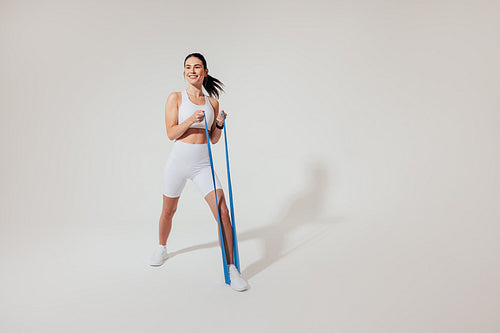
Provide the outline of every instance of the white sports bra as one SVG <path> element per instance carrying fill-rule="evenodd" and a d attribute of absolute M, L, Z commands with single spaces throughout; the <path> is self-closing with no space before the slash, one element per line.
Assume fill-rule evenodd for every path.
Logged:
<path fill-rule="evenodd" d="M 185 89 L 182 92 L 182 101 L 179 107 L 178 112 L 178 124 L 183 122 L 192 115 L 195 111 L 200 110 L 204 110 L 208 128 L 210 129 L 213 123 L 214 117 L 214 110 L 207 95 L 204 95 L 205 99 L 205 105 L 200 105 L 194 104 L 189 98 Z M 192 124 L 189 128 L 198 128 L 205 129 L 205 120 L 201 121 L 202 122 Z"/>

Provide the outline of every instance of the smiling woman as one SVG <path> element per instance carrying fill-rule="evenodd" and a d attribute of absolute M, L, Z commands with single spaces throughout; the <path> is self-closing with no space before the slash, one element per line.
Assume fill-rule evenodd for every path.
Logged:
<path fill-rule="evenodd" d="M 163 207 L 159 223 L 159 244 L 151 259 L 150 266 L 161 266 L 168 258 L 166 244 L 172 225 L 172 221 L 180 195 L 188 178 L 193 181 L 209 206 L 217 222 L 219 215 L 221 219 L 222 241 L 219 233 L 219 241 L 225 252 L 229 269 L 230 285 L 234 290 L 241 291 L 248 289 L 248 284 L 241 276 L 235 265 L 234 258 L 232 226 L 222 187 L 216 173 L 212 179 L 212 171 L 206 146 L 208 136 L 211 143 L 215 144 L 219 141 L 224 124 L 224 120 L 227 116 L 222 109 L 219 113 L 218 99 L 223 84 L 217 79 L 209 75 L 205 58 L 200 53 L 191 53 L 184 59 L 184 76 L 188 83 L 188 88 L 179 92 L 173 92 L 168 96 L 165 108 L 165 121 L 167 136 L 175 142 L 164 168 L 162 181 L 163 193 Z M 206 120 L 208 135 L 205 131 L 204 119 Z M 203 93 L 203 87 L 208 92 L 208 96 Z"/>
<path fill-rule="evenodd" d="M 203 81 L 203 86 L 206 90 L 210 96 L 215 96 L 217 99 L 219 96 L 219 90 L 224 91 L 222 88 L 223 84 L 217 79 L 208 74 L 208 70 L 205 58 L 201 54 L 197 53 L 192 53 L 186 57 L 184 64 L 184 75 L 189 79 L 194 81 L 190 82 L 195 82 L 202 77 Z"/>

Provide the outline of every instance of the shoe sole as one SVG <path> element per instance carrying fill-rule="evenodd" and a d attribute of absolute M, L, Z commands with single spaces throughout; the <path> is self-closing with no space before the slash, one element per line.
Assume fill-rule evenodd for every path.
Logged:
<path fill-rule="evenodd" d="M 249 286 L 244 287 L 239 289 L 232 286 L 231 287 L 232 289 L 239 292 L 244 291 L 249 289 Z"/>
<path fill-rule="evenodd" d="M 164 264 L 168 258 L 164 259 L 161 263 L 151 263 L 148 265 L 155 267 L 156 267 L 160 266 Z"/>

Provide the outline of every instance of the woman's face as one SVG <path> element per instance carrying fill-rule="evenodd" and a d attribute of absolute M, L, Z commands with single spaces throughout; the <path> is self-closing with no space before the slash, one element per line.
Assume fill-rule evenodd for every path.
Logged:
<path fill-rule="evenodd" d="M 203 83 L 204 78 L 208 73 L 208 69 L 203 70 L 203 64 L 201 60 L 196 57 L 191 57 L 186 60 L 184 68 L 184 73 L 186 80 L 192 84 L 199 83 L 197 82 Z"/>

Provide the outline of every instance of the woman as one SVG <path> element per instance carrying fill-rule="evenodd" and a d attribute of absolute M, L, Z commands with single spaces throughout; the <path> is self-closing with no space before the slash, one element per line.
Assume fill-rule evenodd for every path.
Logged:
<path fill-rule="evenodd" d="M 163 189 L 163 207 L 159 223 L 159 244 L 149 263 L 153 266 L 160 266 L 165 262 L 168 256 L 166 248 L 166 243 L 171 229 L 172 221 L 180 195 L 188 178 L 194 182 L 204 197 L 218 224 L 218 219 L 214 188 L 208 151 L 204 116 L 206 119 L 211 143 L 215 144 L 219 141 L 224 124 L 224 119 L 226 115 L 222 109 L 219 113 L 219 104 L 217 99 L 211 96 L 219 97 L 219 90 L 223 91 L 219 80 L 209 75 L 205 58 L 200 53 L 191 53 L 184 59 L 184 76 L 188 83 L 188 88 L 181 92 L 173 92 L 168 96 L 165 109 L 165 119 L 168 138 L 175 142 L 164 168 L 162 181 Z M 232 229 L 228 210 L 221 185 L 217 175 L 215 175 L 217 200 L 222 223 L 223 235 L 231 283 L 233 290 L 242 291 L 248 289 L 248 284 L 240 275 L 234 264 Z M 209 96 L 204 95 L 203 88 L 208 92 Z"/>

